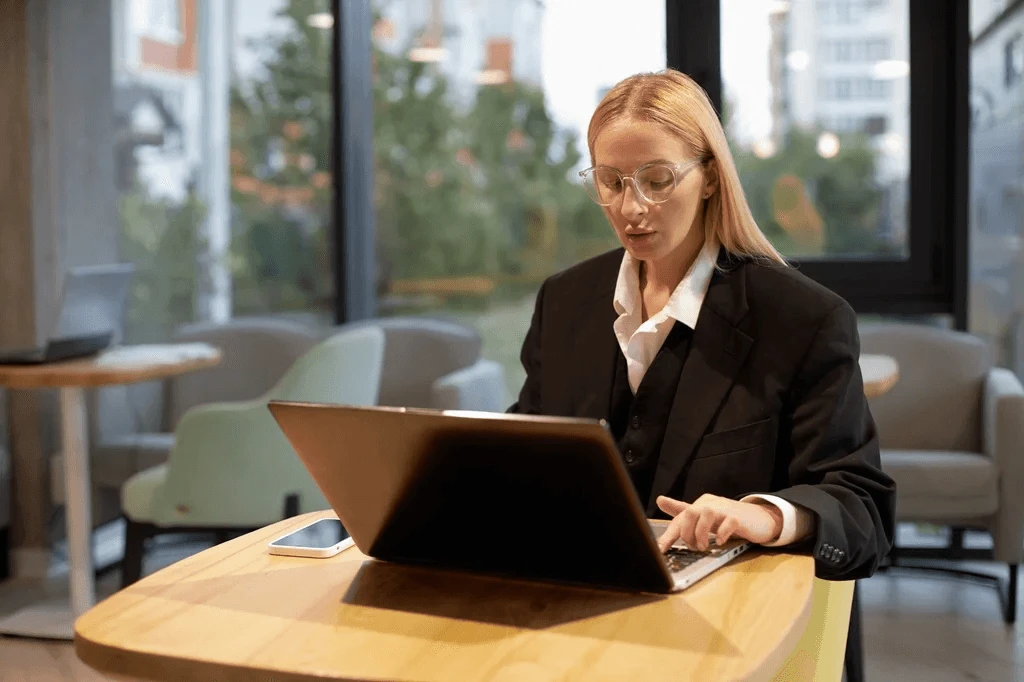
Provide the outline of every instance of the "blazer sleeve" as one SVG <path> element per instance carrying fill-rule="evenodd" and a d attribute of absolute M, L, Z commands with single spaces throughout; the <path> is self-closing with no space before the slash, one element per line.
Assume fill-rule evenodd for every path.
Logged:
<path fill-rule="evenodd" d="M 790 446 L 793 455 L 788 467 L 790 487 L 772 493 L 815 513 L 815 531 L 806 542 L 816 561 L 816 575 L 822 579 L 843 580 L 865 578 L 873 574 L 892 546 L 895 523 L 895 482 L 881 470 L 878 434 L 868 407 L 859 366 L 860 345 L 855 312 L 843 301 L 825 317 L 811 343 L 791 387 L 791 401 L 784 415 L 789 430 L 780 432 L 780 447 Z"/>
<path fill-rule="evenodd" d="M 546 282 L 540 286 L 537 296 L 530 326 L 521 349 L 520 357 L 521 363 L 527 374 L 517 400 L 506 412 L 510 413 L 533 414 L 542 414 L 541 393 L 541 325 L 544 295 Z"/>

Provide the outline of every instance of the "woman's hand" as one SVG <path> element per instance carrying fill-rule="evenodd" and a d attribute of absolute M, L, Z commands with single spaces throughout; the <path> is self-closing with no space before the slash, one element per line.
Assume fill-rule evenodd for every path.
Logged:
<path fill-rule="evenodd" d="M 690 548 L 705 551 L 709 548 L 709 535 L 714 532 L 717 546 L 723 546 L 733 535 L 754 543 L 767 543 L 778 538 L 782 530 L 783 522 L 782 512 L 772 505 L 737 501 L 705 493 L 691 505 L 662 495 L 657 498 L 657 507 L 674 518 L 658 541 L 659 547 L 665 553 L 675 541 L 681 540 Z"/>

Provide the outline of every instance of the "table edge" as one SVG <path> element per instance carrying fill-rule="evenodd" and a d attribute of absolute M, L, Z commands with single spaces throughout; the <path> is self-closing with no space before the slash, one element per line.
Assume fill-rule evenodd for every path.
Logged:
<path fill-rule="evenodd" d="M 45 370 L 39 369 L 38 373 L 44 375 L 34 377 L 26 373 L 26 376 L 9 375 L 4 377 L 0 370 L 0 387 L 7 389 L 24 390 L 55 388 L 86 388 L 161 380 L 181 374 L 216 367 L 223 359 L 223 353 L 218 349 L 216 353 L 200 358 L 194 358 L 173 362 L 98 367 L 55 378 L 51 373 L 44 374 Z M 46 366 L 59 372 L 59 363 L 54 363 Z M 34 364 L 35 369 L 43 366 Z"/>
<path fill-rule="evenodd" d="M 363 682 L 361 678 L 325 677 L 265 667 L 258 668 L 208 660 L 189 659 L 111 645 L 92 638 L 82 631 L 80 625 L 89 612 L 78 618 L 73 627 L 73 647 L 77 658 L 95 670 L 105 674 L 127 676 L 150 680 L 183 679 L 195 674 L 196 665 L 201 666 L 205 677 L 220 682 L 247 682 L 255 676 L 269 676 L 282 682 Z M 770 680 L 785 664 L 809 625 L 814 593 L 813 558 L 794 553 L 793 558 L 806 558 L 810 563 L 811 578 L 807 584 L 799 614 L 791 621 L 788 630 L 779 640 L 775 649 L 753 664 L 746 672 L 745 680 Z M 318 518 L 336 516 L 332 509 L 306 513 L 270 525 L 253 532 L 265 538 L 285 530 L 298 527 Z M 153 677 L 153 668 L 160 668 L 161 677 Z"/>

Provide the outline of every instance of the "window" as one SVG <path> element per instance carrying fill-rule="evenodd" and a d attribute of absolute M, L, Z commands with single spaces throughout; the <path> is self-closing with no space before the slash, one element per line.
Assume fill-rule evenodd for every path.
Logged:
<path fill-rule="evenodd" d="M 719 0 L 677 10 L 669 17 L 669 64 L 701 78 L 715 102 L 727 102 L 725 123 L 752 211 L 767 235 L 803 272 L 843 295 L 860 313 L 953 314 L 960 329 L 966 326 L 967 129 L 968 125 L 967 69 L 968 29 L 967 3 L 935 3 L 928 0 L 891 0 L 880 15 L 879 4 L 836 0 L 798 0 L 754 6 L 741 0 Z M 812 65 L 804 59 L 785 59 L 786 69 L 778 75 L 756 65 L 770 62 L 769 45 L 786 45 L 787 55 L 806 53 L 817 45 L 825 57 Z M 805 210 L 785 212 L 775 188 L 781 177 L 797 177 L 797 195 L 790 198 Z M 841 41 L 862 41 L 864 62 L 832 63 L 846 48 L 828 46 Z M 777 107 L 772 94 L 787 92 L 789 107 Z M 854 136 L 834 129 L 848 127 L 867 133 Z M 717 33 L 720 42 L 705 39 Z M 847 116 L 859 121 L 848 126 Z"/>
<path fill-rule="evenodd" d="M 388 22 L 398 40 L 372 42 L 373 80 L 374 203 L 376 226 L 376 314 L 383 315 L 411 314 L 449 317 L 475 327 L 483 337 L 483 355 L 504 365 L 509 402 L 522 384 L 523 372 L 518 358 L 540 283 L 553 272 L 619 245 L 600 208 L 589 199 L 573 173 L 589 165 L 585 136 L 595 102 L 613 82 L 639 71 L 656 70 L 665 67 L 665 0 L 635 0 L 624 14 L 617 0 L 592 0 L 581 16 L 577 0 L 482 0 L 475 4 L 372 0 L 373 23 Z M 447 27 L 434 53 L 424 55 L 408 37 L 421 34 L 424 23 Z M 487 22 L 487 18 L 498 13 L 514 20 Z M 600 44 L 617 46 L 614 50 L 594 50 Z M 409 7 L 424 11 L 414 18 Z"/>
<path fill-rule="evenodd" d="M 137 24 L 140 34 L 152 39 L 171 44 L 180 44 L 183 40 L 183 35 L 179 0 L 134 0 Z"/>
<path fill-rule="evenodd" d="M 1012 88 L 1015 84 L 1019 82 L 1024 74 L 1024 36 L 1018 34 L 1006 42 L 1004 50 L 1004 82 L 1007 89 Z"/>
<path fill-rule="evenodd" d="M 875 100 L 888 98 L 890 91 L 890 83 L 882 80 L 870 78 L 826 78 L 819 81 L 819 96 L 825 100 Z"/>
<path fill-rule="evenodd" d="M 859 40 L 837 39 L 821 41 L 819 49 L 823 63 L 830 63 L 873 62 L 890 58 L 889 39 L 869 39 Z"/>
<path fill-rule="evenodd" d="M 886 116 L 868 116 L 863 121 L 863 130 L 866 134 L 874 136 L 876 135 L 880 135 L 886 132 L 888 128 Z"/>
<path fill-rule="evenodd" d="M 166 340 L 181 324 L 257 315 L 297 317 L 327 324 L 334 320 L 331 146 L 333 105 L 331 94 L 332 17 L 328 0 L 299 3 L 290 0 L 166 1 L 149 0 L 134 7 L 145 10 L 146 36 L 113 36 L 127 44 L 176 25 L 184 28 L 181 43 L 201 46 L 197 63 L 181 64 L 172 77 L 166 69 L 148 68 L 152 62 L 132 63 L 127 50 L 114 65 L 117 176 L 122 257 L 135 263 L 137 272 L 127 314 L 126 337 L 133 342 Z"/>
<path fill-rule="evenodd" d="M 345 179 L 337 184 L 335 266 L 338 320 L 403 311 L 452 316 L 475 324 L 485 337 L 485 353 L 516 372 L 519 340 L 495 328 L 525 330 L 535 288 L 544 275 L 612 244 L 603 223 L 583 209 L 565 219 L 572 193 L 558 194 L 554 201 L 521 201 L 521 192 L 495 192 L 495 166 L 509 185 L 522 182 L 533 158 L 537 175 L 558 186 L 549 174 L 581 151 L 580 135 L 600 90 L 624 75 L 668 64 L 693 75 L 724 114 L 749 199 L 764 229 L 805 273 L 845 296 L 860 314 L 953 314 L 958 327 L 965 325 L 967 102 L 967 3 L 896 0 L 842 27 L 843 40 L 888 41 L 886 58 L 835 69 L 821 59 L 812 65 L 807 58 L 819 41 L 837 37 L 822 12 L 837 5 L 810 0 L 764 3 L 707 0 L 642 4 L 633 13 L 595 11 L 585 31 L 565 0 L 519 3 L 514 24 L 447 16 L 448 4 L 414 0 L 333 0 L 342 17 L 336 78 L 340 132 L 333 145 Z M 796 173 L 820 222 L 817 235 L 805 214 L 785 228 L 777 221 L 770 197 L 775 178 Z M 545 73 L 541 87 L 528 88 L 537 39 L 559 46 L 539 53 L 542 71 L 549 54 L 575 54 L 575 67 L 557 90 Z M 514 87 L 476 82 L 487 63 L 487 40 L 509 38 Z M 408 59 L 417 24 L 425 25 L 432 10 L 444 15 L 441 45 L 422 62 Z M 567 41 L 618 44 L 623 37 L 642 36 L 606 57 L 579 59 L 588 49 L 568 50 Z M 851 100 L 825 100 L 817 82 L 850 78 Z M 814 19 L 801 35 L 788 19 L 766 15 L 782 8 Z M 785 66 L 772 83 L 757 61 Z M 851 130 L 822 138 L 826 119 Z M 730 3 L 743 9 L 757 4 L 762 15 L 730 12 Z M 775 124 L 779 138 L 753 148 Z M 485 11 L 493 5 L 481 0 L 458 7 Z M 490 137 L 480 138 L 486 103 Z M 854 85 L 854 79 L 883 81 L 885 85 Z M 779 106 L 775 94 L 787 93 L 789 106 Z M 607 21 L 608 37 L 593 37 Z M 854 92 L 881 98 L 855 101 Z M 880 25 L 893 27 L 891 37 L 880 34 Z M 863 49 L 873 58 L 881 48 L 875 45 Z M 765 56 L 769 44 L 784 52 Z M 520 379 L 510 374 L 510 392 Z"/>

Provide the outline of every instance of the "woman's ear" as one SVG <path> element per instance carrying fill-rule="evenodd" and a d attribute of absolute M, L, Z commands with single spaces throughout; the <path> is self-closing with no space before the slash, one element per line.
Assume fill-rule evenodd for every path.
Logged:
<path fill-rule="evenodd" d="M 706 163 L 703 170 L 704 182 L 703 199 L 709 199 L 719 188 L 719 176 L 717 164 L 712 159 Z"/>

